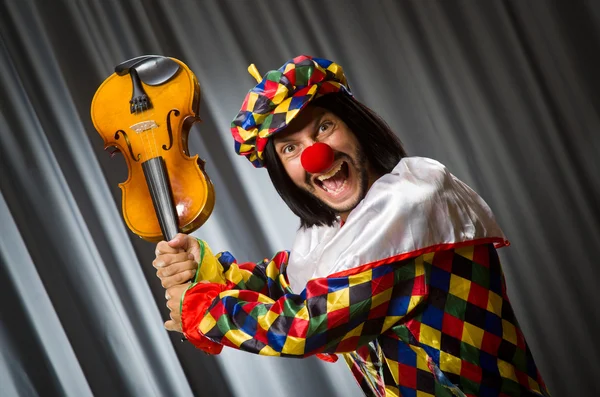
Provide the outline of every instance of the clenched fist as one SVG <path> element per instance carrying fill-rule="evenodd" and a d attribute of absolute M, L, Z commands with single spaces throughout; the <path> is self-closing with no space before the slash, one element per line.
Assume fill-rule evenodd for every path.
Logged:
<path fill-rule="evenodd" d="M 200 248 L 198 242 L 194 237 L 183 234 L 177 234 L 171 241 L 162 241 L 158 243 L 155 251 L 156 257 L 152 264 L 157 270 L 157 277 L 161 280 L 161 284 L 165 289 L 188 282 L 195 276 L 200 258 Z"/>
<path fill-rule="evenodd" d="M 167 306 L 170 310 L 170 320 L 166 321 L 164 325 L 167 330 L 172 331 L 182 332 L 181 314 L 180 310 L 181 300 L 182 296 L 189 286 L 191 284 L 188 283 L 180 285 L 177 285 L 167 289 L 165 295 L 166 300 L 167 298 Z"/>

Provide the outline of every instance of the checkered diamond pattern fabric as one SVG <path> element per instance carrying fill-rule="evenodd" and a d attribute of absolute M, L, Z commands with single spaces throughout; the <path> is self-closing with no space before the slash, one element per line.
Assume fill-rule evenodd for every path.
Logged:
<path fill-rule="evenodd" d="M 240 111 L 231 124 L 231 132 L 234 139 L 236 152 L 247 157 L 255 167 L 262 167 L 263 152 L 269 137 L 287 126 L 301 110 L 312 100 L 324 94 L 342 91 L 350 94 L 350 90 L 341 66 L 329 60 L 302 55 L 287 62 L 279 69 L 267 72 L 260 83 L 251 89 L 244 100 Z"/>
<path fill-rule="evenodd" d="M 183 316 L 187 318 L 197 305 L 203 308 L 192 327 L 184 327 L 184 332 L 199 335 L 210 343 L 227 346 L 263 355 L 293 357 L 303 357 L 319 353 L 341 353 L 366 395 L 415 397 L 430 396 L 473 396 L 496 397 L 549 395 L 513 313 L 505 290 L 504 279 L 496 251 L 491 243 L 430 252 L 416 257 L 379 265 L 368 265 L 324 278 L 310 280 L 302 294 L 292 294 L 285 276 L 286 252 L 279 253 L 272 261 L 266 260 L 258 264 L 237 264 L 231 254 L 221 254 L 217 263 L 228 284 L 220 286 L 218 296 L 200 297 L 208 284 L 198 284 L 187 291 L 184 301 Z"/>

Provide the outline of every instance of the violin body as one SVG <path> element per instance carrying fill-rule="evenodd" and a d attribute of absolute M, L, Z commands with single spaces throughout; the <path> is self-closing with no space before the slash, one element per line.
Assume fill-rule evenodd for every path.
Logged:
<path fill-rule="evenodd" d="M 92 101 L 91 116 L 95 127 L 104 140 L 105 149 L 114 148 L 124 155 L 129 171 L 127 180 L 119 185 L 122 191 L 122 212 L 127 225 L 132 232 L 144 239 L 153 242 L 172 238 L 177 232 L 190 233 L 202 225 L 211 214 L 215 201 L 213 185 L 204 170 L 204 162 L 197 155 L 189 156 L 187 140 L 190 128 L 199 118 L 200 87 L 196 78 L 187 66 L 177 59 L 150 56 L 135 58 L 116 67 L 116 71 L 104 81 L 97 91 Z"/>

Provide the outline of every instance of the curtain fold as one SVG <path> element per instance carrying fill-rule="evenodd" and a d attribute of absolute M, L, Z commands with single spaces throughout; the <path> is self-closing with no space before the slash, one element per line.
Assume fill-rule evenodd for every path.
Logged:
<path fill-rule="evenodd" d="M 596 263 L 600 253 L 600 95 L 600 5 L 593 1 L 439 0 L 416 1 L 172 0 L 0 0 L 0 385 L 0 395 L 239 396 L 362 395 L 342 363 L 327 364 L 313 358 L 305 360 L 263 358 L 226 349 L 220 357 L 208 357 L 162 329 L 169 312 L 164 305 L 164 293 L 152 267 L 154 245 L 140 240 L 127 230 L 120 214 L 121 194 L 117 185 L 128 177 L 123 159 L 108 157 L 88 115 L 93 93 L 119 62 L 144 54 L 160 54 L 181 59 L 196 73 L 202 87 L 201 119 L 190 134 L 190 151 L 204 158 L 218 198 L 213 216 L 195 235 L 208 241 L 215 250 L 230 250 L 241 260 L 258 260 L 290 247 L 299 222 L 276 194 L 265 170 L 257 170 L 234 153 L 228 126 L 254 82 L 245 69 L 254 62 L 262 75 L 300 53 L 332 59 L 344 67 L 355 96 L 381 115 L 399 136 L 410 154 L 436 158 L 477 191 L 489 203 L 512 245 L 500 251 L 513 306 L 543 376 L 554 396 L 589 396 L 597 394 L 599 303 L 596 285 L 600 272 Z"/>

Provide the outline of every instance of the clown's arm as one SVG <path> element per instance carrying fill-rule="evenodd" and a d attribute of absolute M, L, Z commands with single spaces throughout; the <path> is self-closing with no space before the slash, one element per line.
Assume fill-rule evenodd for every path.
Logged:
<path fill-rule="evenodd" d="M 229 266 L 229 279 L 226 284 L 218 283 L 192 283 L 183 296 L 181 303 L 182 332 L 195 346 L 210 353 L 219 353 L 223 345 L 254 353 L 272 356 L 303 357 L 319 353 L 339 353 L 353 351 L 372 340 L 400 322 L 426 300 L 427 288 L 423 256 L 376 266 L 367 265 L 323 278 L 311 279 L 302 294 L 293 294 L 287 283 L 286 278 L 280 271 L 287 264 L 287 252 L 280 252 L 266 265 L 268 294 L 239 288 L 240 268 L 251 265 Z"/>
<path fill-rule="evenodd" d="M 224 284 L 230 284 L 232 288 L 246 289 L 269 295 L 269 287 L 272 283 L 267 282 L 268 278 L 279 272 L 278 268 L 274 268 L 267 259 L 257 263 L 245 263 L 238 265 L 234 257 L 228 252 L 222 252 L 214 255 L 204 241 L 187 235 L 179 234 L 170 242 L 160 242 L 157 247 L 157 257 L 153 264 L 157 269 L 157 276 L 164 288 L 167 288 L 190 281 L 194 283 L 205 282 Z"/>

